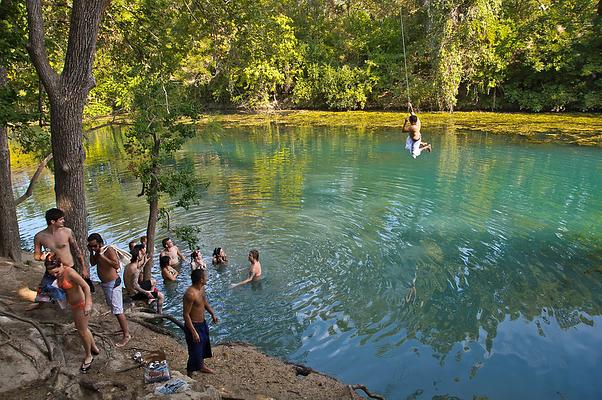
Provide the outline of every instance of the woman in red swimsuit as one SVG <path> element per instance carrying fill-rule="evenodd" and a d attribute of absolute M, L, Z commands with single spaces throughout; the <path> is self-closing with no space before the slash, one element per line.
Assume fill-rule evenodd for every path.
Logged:
<path fill-rule="evenodd" d="M 65 291 L 68 303 L 70 304 L 75 325 L 84 347 L 85 357 L 79 371 L 84 373 L 88 372 L 94 359 L 94 355 L 99 355 L 99 350 L 94 341 L 93 335 L 88 327 L 89 318 L 92 307 L 92 298 L 89 286 L 83 278 L 72 268 L 64 265 L 55 255 L 51 253 L 46 258 L 45 263 L 46 271 L 57 279 L 58 286 Z"/>

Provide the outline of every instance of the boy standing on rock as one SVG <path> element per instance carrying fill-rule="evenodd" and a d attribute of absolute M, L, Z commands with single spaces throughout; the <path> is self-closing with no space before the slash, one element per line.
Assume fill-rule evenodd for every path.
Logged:
<path fill-rule="evenodd" d="M 188 348 L 187 376 L 192 377 L 194 371 L 198 371 L 206 373 L 213 373 L 213 371 L 204 365 L 204 359 L 212 357 L 208 326 L 205 320 L 205 310 L 211 315 L 213 323 L 217 323 L 218 319 L 208 302 L 205 293 L 206 274 L 204 270 L 199 269 L 192 271 L 191 277 L 192 285 L 186 290 L 183 301 L 183 316 L 186 328 L 185 332 L 185 336 Z"/>

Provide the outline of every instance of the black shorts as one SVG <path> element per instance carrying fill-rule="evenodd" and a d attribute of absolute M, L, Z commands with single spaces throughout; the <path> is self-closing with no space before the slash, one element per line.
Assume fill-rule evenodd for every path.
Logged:
<path fill-rule="evenodd" d="M 140 287 L 145 290 L 150 291 L 155 299 L 159 298 L 158 297 L 158 290 L 156 287 L 151 290 L 152 286 L 150 280 L 146 280 L 140 283 Z M 132 296 L 131 297 L 132 300 L 147 300 L 148 298 L 146 294 L 141 292 L 139 292 Z"/>

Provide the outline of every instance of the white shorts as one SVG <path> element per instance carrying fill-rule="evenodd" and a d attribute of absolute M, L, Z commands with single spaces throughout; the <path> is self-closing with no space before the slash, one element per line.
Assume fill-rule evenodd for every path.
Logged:
<path fill-rule="evenodd" d="M 123 299 L 122 290 L 119 284 L 115 287 L 116 280 L 106 282 L 101 282 L 100 285 L 104 291 L 106 303 L 111 309 L 112 314 L 116 315 L 123 314 Z"/>
<path fill-rule="evenodd" d="M 409 151 L 413 158 L 414 158 L 418 157 L 421 153 L 422 149 L 420 148 L 421 142 L 422 144 L 421 139 L 414 141 L 409 135 L 406 140 L 406 144 L 405 148 Z"/>

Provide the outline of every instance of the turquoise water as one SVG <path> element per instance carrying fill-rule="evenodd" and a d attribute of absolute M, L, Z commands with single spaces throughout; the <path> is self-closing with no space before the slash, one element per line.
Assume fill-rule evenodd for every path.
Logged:
<path fill-rule="evenodd" d="M 273 125 L 267 128 L 234 129 L 194 139 L 172 160 L 174 167 L 192 163 L 198 175 L 209 185 L 197 207 L 172 211 L 172 224 L 191 223 L 201 227 L 201 247 L 207 261 L 213 248 L 222 245 L 233 261 L 222 271 L 211 269 L 206 292 L 221 321 L 210 328 L 213 342 L 241 340 L 253 343 L 267 353 L 308 365 L 348 383 L 361 383 L 391 399 L 471 398 L 602 399 L 602 389 L 597 384 L 602 374 L 602 150 L 547 144 L 532 144 L 518 138 L 442 130 L 426 133 L 436 150 L 414 160 L 403 150 L 404 139 L 397 131 L 332 128 L 295 128 Z M 144 234 L 148 210 L 143 198 L 135 197 L 141 187 L 128 172 L 120 133 L 105 131 L 90 139 L 86 172 L 90 230 L 100 232 L 107 240 L 126 248 L 128 241 Z M 47 174 L 31 199 L 18 208 L 24 245 L 31 246 L 33 234 L 44 226 L 43 211 L 53 205 L 52 178 Z M 229 284 L 245 278 L 247 251 L 253 247 L 259 249 L 265 278 L 259 286 L 228 289 Z M 185 272 L 177 284 L 166 288 L 168 310 L 179 316 L 187 278 Z M 26 188 L 28 170 L 16 170 L 14 178 L 19 194 Z"/>

